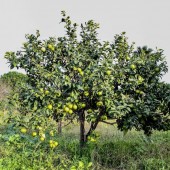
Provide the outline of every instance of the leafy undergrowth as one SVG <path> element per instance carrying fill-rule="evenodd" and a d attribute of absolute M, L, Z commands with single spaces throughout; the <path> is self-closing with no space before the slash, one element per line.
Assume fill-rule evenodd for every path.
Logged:
<path fill-rule="evenodd" d="M 87 143 L 83 150 L 83 156 L 80 156 L 78 132 L 78 126 L 74 125 L 71 125 L 64 128 L 62 135 L 47 130 L 46 128 L 43 132 L 45 135 L 45 139 L 41 141 L 42 134 L 40 133 L 41 129 L 36 130 L 36 136 L 32 137 L 32 131 L 28 129 L 24 133 L 20 131 L 20 129 L 16 128 L 11 124 L 0 126 L 1 135 L 0 133 L 0 169 L 3 170 L 64 170 L 110 170 L 139 170 L 166 170 L 170 169 L 170 132 L 154 132 L 150 138 L 145 136 L 140 132 L 132 131 L 128 133 L 124 136 L 121 132 L 117 131 L 116 127 L 103 125 L 105 124 L 100 124 L 96 132 Z M 57 146 L 49 145 L 53 141 L 57 142 Z"/>

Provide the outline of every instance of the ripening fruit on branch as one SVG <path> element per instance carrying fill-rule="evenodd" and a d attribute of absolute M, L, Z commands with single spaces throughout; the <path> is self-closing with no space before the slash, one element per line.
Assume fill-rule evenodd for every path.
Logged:
<path fill-rule="evenodd" d="M 111 75 L 112 71 L 111 73 L 111 70 L 107 70 L 106 73 L 107 75 Z"/>
<path fill-rule="evenodd" d="M 37 128 L 40 132 L 42 129 L 42 127 L 38 126 L 37 125 Z"/>
<path fill-rule="evenodd" d="M 49 93 L 48 89 L 47 91 L 46 89 L 45 94 L 48 95 Z"/>
<path fill-rule="evenodd" d="M 27 129 L 25 128 L 21 128 L 20 132 L 21 130 L 21 133 L 26 133 L 27 131 Z"/>
<path fill-rule="evenodd" d="M 50 147 L 53 148 L 57 147 L 58 146 L 58 142 L 56 141 L 50 140 L 49 143 Z"/>
<path fill-rule="evenodd" d="M 133 71 L 134 70 L 136 69 L 136 65 L 132 64 L 131 63 L 130 67 Z"/>
<path fill-rule="evenodd" d="M 92 113 L 94 111 L 92 109 L 88 109 L 87 112 L 88 113 Z"/>
<path fill-rule="evenodd" d="M 47 51 L 46 50 L 45 47 L 42 47 L 41 50 L 43 52 Z"/>
<path fill-rule="evenodd" d="M 69 109 L 68 113 L 71 114 L 73 114 L 73 110 Z"/>
<path fill-rule="evenodd" d="M 65 106 L 63 109 L 63 111 L 67 112 L 68 113 L 70 109 L 69 108 Z"/>
<path fill-rule="evenodd" d="M 143 76 L 142 78 L 139 74 L 138 78 L 138 82 L 141 83 L 144 81 Z"/>
<path fill-rule="evenodd" d="M 37 132 L 32 132 L 32 136 L 34 137 L 37 136 Z"/>
<path fill-rule="evenodd" d="M 56 50 L 55 49 L 53 45 L 49 44 L 48 43 L 48 48 L 52 51 Z"/>
<path fill-rule="evenodd" d="M 85 95 L 86 97 L 89 96 L 89 92 L 87 91 L 85 91 L 84 93 L 84 97 Z"/>
<path fill-rule="evenodd" d="M 102 91 L 100 91 L 96 94 L 98 94 L 98 96 L 102 96 Z"/>
<path fill-rule="evenodd" d="M 101 116 L 101 120 L 107 120 L 107 116 L 106 115 L 102 115 L 104 116 Z"/>
<path fill-rule="evenodd" d="M 78 108 L 76 104 L 73 105 L 73 110 L 77 110 L 77 108 Z"/>
<path fill-rule="evenodd" d="M 100 101 L 95 104 L 99 107 L 103 105 L 103 103 L 104 102 Z"/>
<path fill-rule="evenodd" d="M 85 105 L 87 104 L 83 103 L 81 104 L 81 108 L 85 108 L 87 106 Z"/>
<path fill-rule="evenodd" d="M 51 104 L 50 104 L 46 107 L 50 110 L 52 110 L 52 108 L 53 108 Z"/>
<path fill-rule="evenodd" d="M 72 109 L 73 108 L 73 104 L 69 103 L 67 105 L 69 109 Z"/>
<path fill-rule="evenodd" d="M 82 70 L 81 68 L 77 68 L 77 69 L 79 73 L 83 71 Z"/>
<path fill-rule="evenodd" d="M 43 141 L 46 139 L 44 137 L 40 137 L 40 140 Z"/>
<path fill-rule="evenodd" d="M 50 131 L 50 136 L 54 137 L 52 136 L 54 136 L 54 132 L 52 131 Z"/>

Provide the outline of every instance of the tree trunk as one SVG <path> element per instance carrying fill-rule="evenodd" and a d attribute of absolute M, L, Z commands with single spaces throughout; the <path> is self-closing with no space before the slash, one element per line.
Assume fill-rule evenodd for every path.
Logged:
<path fill-rule="evenodd" d="M 81 112 L 79 116 L 80 126 L 80 150 L 84 147 L 85 141 L 85 116 L 84 112 Z"/>
<path fill-rule="evenodd" d="M 60 119 L 58 122 L 58 134 L 61 134 L 62 132 L 62 121 Z"/>

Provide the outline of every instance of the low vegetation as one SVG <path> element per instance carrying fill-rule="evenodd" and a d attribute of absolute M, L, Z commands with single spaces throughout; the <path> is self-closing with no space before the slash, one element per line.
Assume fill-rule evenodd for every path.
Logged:
<path fill-rule="evenodd" d="M 52 132 L 50 127 L 46 128 L 41 134 L 41 126 L 34 130 L 28 127 L 23 130 L 23 128 L 19 129 L 11 123 L 4 123 L 0 125 L 1 134 L 0 135 L 0 169 L 7 170 L 14 170 L 18 169 L 23 170 L 43 170 L 47 169 L 54 170 L 93 170 L 118 170 L 122 169 L 133 170 L 158 170 L 162 169 L 166 170 L 170 169 L 170 131 L 162 132 L 154 131 L 152 137 L 146 137 L 143 133 L 132 130 L 125 135 L 114 127 L 100 123 L 94 134 L 91 136 L 83 150 L 83 156 L 80 156 L 79 139 L 79 128 L 76 122 L 74 124 L 63 127 L 63 131 L 62 135 L 57 133 L 54 129 Z M 56 141 L 56 145 L 51 145 Z M 45 138 L 41 139 L 43 135 Z"/>

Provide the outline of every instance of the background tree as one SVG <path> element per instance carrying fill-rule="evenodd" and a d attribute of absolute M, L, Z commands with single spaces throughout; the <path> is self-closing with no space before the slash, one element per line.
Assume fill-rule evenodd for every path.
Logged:
<path fill-rule="evenodd" d="M 26 83 L 27 79 L 27 76 L 21 73 L 15 71 L 11 71 L 11 72 L 6 73 L 2 75 L 1 74 L 0 81 L 0 102 L 1 100 L 0 104 L 1 108 L 6 109 L 4 110 L 9 110 L 9 108 L 11 108 L 10 111 L 11 110 L 13 105 L 14 105 L 14 102 L 10 102 L 13 101 L 10 99 L 16 96 L 20 93 L 20 89 L 21 85 L 22 84 Z"/>
<path fill-rule="evenodd" d="M 119 129 L 125 132 L 134 128 L 138 130 L 144 130 L 145 134 L 150 135 L 153 129 L 166 130 L 170 129 L 169 122 L 169 98 L 169 90 L 165 84 L 160 81 L 161 77 L 167 72 L 167 67 L 165 59 L 163 55 L 163 50 L 157 49 L 155 51 L 146 47 L 140 47 L 134 50 L 134 44 L 129 45 L 124 32 L 114 37 L 114 41 L 111 43 L 107 41 L 99 42 L 97 30 L 100 26 L 91 20 L 80 26 L 81 30 L 79 36 L 77 34 L 77 24 L 71 22 L 70 17 L 66 15 L 62 10 L 62 22 L 65 23 L 66 35 L 56 39 L 52 37 L 46 40 L 40 40 L 40 34 L 38 30 L 36 34 L 26 35 L 26 40 L 22 51 L 14 52 L 7 52 L 5 56 L 9 63 L 11 68 L 15 67 L 24 69 L 28 77 L 28 84 L 23 87 L 23 92 L 17 97 L 20 102 L 20 106 L 25 114 L 31 111 L 36 119 L 33 123 L 41 124 L 44 117 L 51 117 L 58 121 L 59 119 L 72 121 L 76 118 L 80 123 L 80 146 L 83 146 L 84 144 L 96 128 L 99 122 L 110 124 L 117 123 Z M 89 122 L 90 128 L 85 131 L 85 121 Z M 117 120 L 110 122 L 107 119 Z"/>
<path fill-rule="evenodd" d="M 9 86 L 14 90 L 17 90 L 15 89 L 19 88 L 19 86 L 22 82 L 23 83 L 27 81 L 27 76 L 25 74 L 14 71 L 10 71 L 10 72 L 3 74 L 0 78 L 1 81 Z"/>

